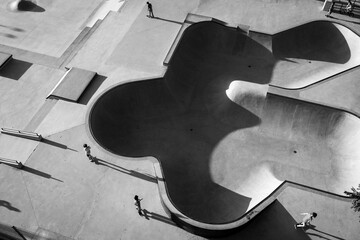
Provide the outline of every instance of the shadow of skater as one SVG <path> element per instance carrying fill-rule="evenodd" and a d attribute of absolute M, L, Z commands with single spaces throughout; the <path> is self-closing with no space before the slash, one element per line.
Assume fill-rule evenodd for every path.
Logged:
<path fill-rule="evenodd" d="M 155 19 L 161 20 L 173 23 L 182 25 L 183 23 L 184 22 L 173 21 L 175 20 L 166 19 L 158 17 L 152 17 Z"/>
<path fill-rule="evenodd" d="M 0 200 L 0 206 L 4 207 L 12 211 L 21 212 L 18 208 L 13 207 L 10 202 L 4 200 Z"/>
<path fill-rule="evenodd" d="M 148 220 L 150 220 L 150 218 L 156 220 L 163 222 L 170 225 L 177 226 L 170 218 L 163 216 L 153 212 L 150 212 L 145 209 L 142 210 L 144 211 L 142 211 L 144 215 L 144 217 Z"/>
<path fill-rule="evenodd" d="M 95 162 L 96 164 L 105 166 L 117 171 L 142 179 L 150 182 L 157 183 L 157 178 L 149 174 L 142 173 L 132 170 L 127 169 L 116 165 L 108 162 L 104 160 L 97 158 L 96 157 Z"/>
<path fill-rule="evenodd" d="M 328 233 L 318 230 L 317 230 L 315 225 L 310 224 L 305 227 L 304 228 L 304 232 L 305 230 L 306 234 L 319 237 L 320 238 L 327 239 L 331 240 L 329 239 L 334 239 L 345 240 L 344 238 L 338 237 Z M 324 235 L 331 237 L 332 238 L 328 238 L 324 236 L 318 234 L 307 232 L 306 231 L 310 229 L 314 231 L 318 232 Z"/>

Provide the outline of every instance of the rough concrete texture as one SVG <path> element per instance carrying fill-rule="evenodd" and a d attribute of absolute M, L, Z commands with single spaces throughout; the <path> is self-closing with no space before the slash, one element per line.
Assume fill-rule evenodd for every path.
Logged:
<path fill-rule="evenodd" d="M 356 81 L 356 75 L 343 78 L 346 74 L 340 74 L 306 88 L 293 100 L 280 96 L 285 90 L 276 95 L 264 95 L 278 66 L 267 36 L 301 26 L 315 20 L 330 20 L 334 23 L 322 23 L 324 28 L 332 28 L 344 37 L 351 51 L 358 41 L 351 33 L 359 33 L 359 19 L 334 13 L 332 18 L 325 18 L 321 11 L 322 1 L 307 0 L 271 1 L 254 0 L 198 1 L 152 1 L 156 19 L 147 18 L 146 1 L 126 1 L 118 12 L 111 12 L 89 30 L 86 25 L 104 1 L 37 1 L 26 11 L 9 12 L 7 2 L 0 8 L 0 50 L 14 57 L 0 71 L 0 126 L 36 131 L 44 136 L 44 140 L 33 146 L 22 139 L 18 145 L 6 140 L 0 151 L 10 153 L 15 158 L 27 158 L 23 171 L 0 163 L 0 238 L 6 239 L 6 232 L 11 232 L 12 239 L 23 239 L 11 229 L 14 225 L 29 239 L 204 239 L 176 226 L 163 208 L 154 175 L 153 162 L 157 159 L 165 163 L 164 172 L 169 185 L 169 193 L 184 213 L 203 221 L 226 221 L 244 212 L 274 187 L 286 179 L 338 193 L 356 184 L 358 132 L 358 117 L 329 107 L 347 108 L 351 113 L 360 94 L 349 86 Z M 275 202 L 235 233 L 222 239 L 357 239 L 359 235 L 358 216 L 350 207 L 350 201 L 311 191 L 306 186 L 302 188 L 287 188 Z M 99 105 L 112 91 L 125 90 L 123 96 L 118 96 L 121 104 L 110 104 L 108 110 L 116 110 L 125 116 L 100 114 L 99 120 L 119 119 L 124 125 L 112 125 L 125 133 L 118 144 L 111 140 L 98 144 L 91 134 L 87 123 L 92 104 L 99 99 Z M 212 27 L 199 28 L 200 35 L 185 36 L 185 40 L 169 68 L 161 65 L 188 13 L 214 17 L 233 26 L 238 24 L 250 26 L 249 37 L 238 33 L 234 29 L 218 26 L 219 31 L 212 32 Z M 63 66 L 80 68 L 99 73 L 81 96 L 78 103 L 45 99 L 66 70 Z M 292 225 L 299 220 L 299 212 L 316 211 L 320 214 L 309 229 L 295 231 Z M 135 193 L 142 198 L 142 205 L 148 214 L 147 218 L 138 215 L 133 202 Z M 90 144 L 92 152 L 99 160 L 97 165 L 89 162 L 82 148 L 83 143 Z M 352 54 L 347 61 L 330 63 L 321 57 L 315 66 L 346 65 L 357 54 Z M 320 102 L 328 107 L 302 102 L 302 92 L 307 100 Z M 295 74 L 301 78 L 301 70 L 307 71 L 305 61 Z M 339 43 L 339 37 L 326 41 L 326 46 Z M 121 156 L 108 151 L 112 147 L 118 147 Z M 342 101 L 334 101 L 334 95 L 345 96 Z M 215 48 L 211 43 L 220 46 L 216 52 L 207 51 Z M 232 36 L 226 43 L 222 37 L 228 34 Z M 114 86 L 118 86 L 100 98 L 98 97 Z M 107 136 L 119 137 L 118 132 L 114 131 Z M 286 67 L 297 65 L 287 61 Z M 285 85 L 286 79 L 277 78 Z M 250 63 L 260 63 L 249 68 Z M 234 148 L 243 144 L 246 148 Z M 240 166 L 235 159 L 243 161 Z M 187 55 L 196 46 L 197 50 Z M 19 145 L 24 151 L 15 149 Z"/>

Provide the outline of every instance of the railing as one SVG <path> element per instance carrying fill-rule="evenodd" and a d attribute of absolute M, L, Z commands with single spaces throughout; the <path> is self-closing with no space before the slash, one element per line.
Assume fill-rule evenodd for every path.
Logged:
<path fill-rule="evenodd" d="M 12 129 L 6 128 L 1 128 L 1 133 L 7 134 L 20 137 L 36 140 L 40 141 L 42 140 L 42 136 L 41 135 L 37 133 L 24 131 Z"/>
<path fill-rule="evenodd" d="M 9 165 L 14 166 L 20 169 L 23 168 L 23 164 L 19 161 L 9 159 L 0 157 L 0 163 L 3 163 Z"/>

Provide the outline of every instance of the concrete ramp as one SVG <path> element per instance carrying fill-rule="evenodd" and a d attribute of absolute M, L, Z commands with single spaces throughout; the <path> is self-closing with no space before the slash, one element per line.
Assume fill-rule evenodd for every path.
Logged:
<path fill-rule="evenodd" d="M 356 66 L 360 65 L 360 37 L 354 32 L 340 24 L 326 21 L 314 21 L 273 35 L 273 39 L 272 46 L 274 55 L 277 60 L 277 64 L 275 66 L 271 84 L 278 87 L 294 89 L 298 88 L 302 88 L 352 68 Z"/>
<path fill-rule="evenodd" d="M 54 98 L 66 100 L 74 102 L 78 101 L 83 92 L 90 83 L 96 74 L 95 72 L 90 71 L 73 67 L 67 71 L 54 88 L 50 93 L 47 98 Z"/>

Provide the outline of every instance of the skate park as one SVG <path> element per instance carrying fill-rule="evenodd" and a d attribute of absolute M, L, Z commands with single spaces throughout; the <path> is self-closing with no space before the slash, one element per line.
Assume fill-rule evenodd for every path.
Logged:
<path fill-rule="evenodd" d="M 2 101 L 2 126 L 38 133 L 44 138 L 40 141 L 30 141 L 4 134 L 0 136 L 2 158 L 21 160 L 25 167 L 21 170 L 1 163 L 2 178 L 1 193 L 8 193 L 3 197 L 1 229 L 16 239 L 10 228 L 14 225 L 27 236 L 46 236 L 50 239 L 107 239 L 122 238 L 126 239 L 167 238 L 171 236 L 176 239 L 236 239 L 240 238 L 261 239 L 355 239 L 358 235 L 358 216 L 350 209 L 351 203 L 342 193 L 357 184 L 359 130 L 357 80 L 359 61 L 359 29 L 355 18 L 325 19 L 321 1 L 308 1 L 294 12 L 295 20 L 271 12 L 264 23 L 262 19 L 244 21 L 245 3 L 185 2 L 175 7 L 163 2 L 153 2 L 156 19 L 146 18 L 146 6 L 141 2 L 124 3 L 119 12 L 113 11 L 91 28 L 84 28 L 82 40 L 74 30 L 74 42 L 60 55 L 55 56 L 44 48 L 41 53 L 24 47 L 2 46 L 1 50 L 14 58 L 2 68 L 2 80 L 7 88 Z M 302 211 L 316 211 L 320 216 L 312 223 L 316 226 L 304 231 L 295 231 L 293 226 Z M 137 216 L 132 199 L 135 193 L 143 197 L 143 206 L 149 214 L 146 218 Z M 86 141 L 90 145 L 100 164 L 89 163 L 81 148 Z M 23 66 L 24 72 L 15 82 L 10 71 L 18 65 Z M 289 6 L 269 2 L 267 6 L 274 11 L 282 11 Z M 260 9 L 265 12 L 263 2 L 259 1 L 247 9 Z M 84 79 L 75 85 L 67 83 L 73 76 Z M 33 88 L 32 95 L 26 93 Z"/>

